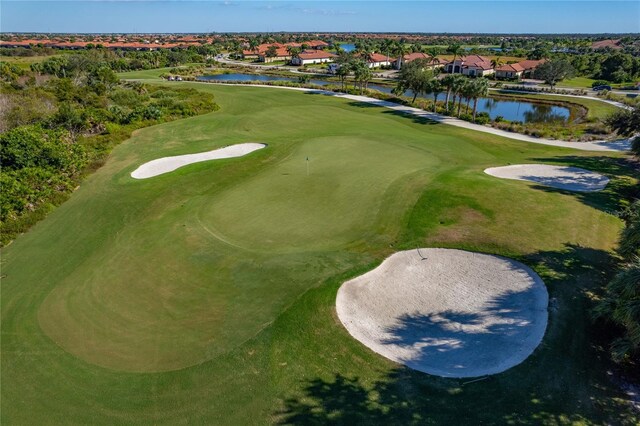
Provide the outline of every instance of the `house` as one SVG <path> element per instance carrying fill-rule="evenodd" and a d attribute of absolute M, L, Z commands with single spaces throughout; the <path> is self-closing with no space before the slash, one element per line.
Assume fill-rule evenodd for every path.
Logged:
<path fill-rule="evenodd" d="M 252 50 L 247 49 L 242 51 L 242 55 L 243 59 L 245 59 L 258 60 L 259 56 L 260 53 L 258 49 Z"/>
<path fill-rule="evenodd" d="M 483 76 L 493 74 L 494 71 L 490 61 L 485 57 L 478 55 L 469 55 L 467 56 L 460 57 L 453 61 L 449 62 L 445 67 L 446 72 L 456 74 L 461 74 L 471 76 Z"/>
<path fill-rule="evenodd" d="M 414 52 L 403 56 L 402 65 L 411 62 L 415 60 L 423 60 L 427 63 L 426 67 L 429 69 L 435 69 L 444 66 L 450 62 L 440 58 L 434 58 L 426 54 L 419 52 Z M 396 68 L 398 68 L 398 58 L 392 59 L 392 65 Z"/>
<path fill-rule="evenodd" d="M 503 65 L 495 69 L 495 74 L 496 78 L 505 79 L 511 79 L 530 78 L 537 67 L 546 61 L 543 59 L 541 60 L 526 60 L 515 63 Z"/>
<path fill-rule="evenodd" d="M 369 68 L 378 68 L 384 66 L 390 66 L 392 62 L 392 58 L 388 57 L 388 56 L 376 53 L 371 53 L 367 59 L 368 64 Z"/>
<path fill-rule="evenodd" d="M 275 56 L 268 56 L 268 49 L 259 53 L 258 57 L 258 61 L 267 63 L 279 61 L 288 61 L 291 59 L 291 55 L 287 49 L 287 47 L 277 47 L 275 51 Z"/>
<path fill-rule="evenodd" d="M 323 41 L 319 40 L 312 40 L 310 41 L 304 42 L 301 44 L 305 44 L 311 49 L 321 50 L 326 48 L 329 47 L 329 44 Z"/>
<path fill-rule="evenodd" d="M 295 57 L 292 58 L 291 63 L 294 65 L 301 65 L 323 63 L 332 62 L 337 55 L 329 52 L 325 52 L 321 50 L 305 50 Z"/>
<path fill-rule="evenodd" d="M 591 43 L 591 49 L 592 49 L 596 50 L 609 48 L 610 49 L 619 50 L 623 48 L 620 44 L 620 40 L 613 40 L 609 39 L 607 40 L 603 40 Z"/>
<path fill-rule="evenodd" d="M 540 60 L 526 60 L 518 62 L 518 65 L 523 68 L 522 78 L 531 78 L 533 75 L 533 73 L 537 67 L 543 63 L 547 62 L 544 58 Z"/>
<path fill-rule="evenodd" d="M 522 78 L 524 68 L 517 63 L 511 64 L 506 64 L 499 67 L 495 69 L 495 74 L 496 78 L 505 79 L 518 79 Z"/>

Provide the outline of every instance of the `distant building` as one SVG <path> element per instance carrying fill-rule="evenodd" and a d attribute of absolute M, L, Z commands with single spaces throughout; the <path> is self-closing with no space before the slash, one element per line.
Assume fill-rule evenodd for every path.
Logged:
<path fill-rule="evenodd" d="M 483 76 L 495 73 L 493 67 L 488 59 L 479 55 L 469 55 L 467 56 L 463 56 L 458 58 L 454 61 L 449 62 L 445 67 L 446 72 L 454 74 L 461 74 L 469 76 Z"/>
<path fill-rule="evenodd" d="M 295 57 L 290 60 L 293 65 L 302 65 L 323 63 L 332 62 L 338 56 L 332 53 L 319 50 L 305 50 Z"/>
<path fill-rule="evenodd" d="M 542 60 L 526 60 L 516 63 L 503 65 L 495 69 L 496 78 L 505 79 L 512 79 L 529 78 L 533 76 L 533 73 L 538 66 L 545 62 L 543 58 Z"/>
<path fill-rule="evenodd" d="M 393 59 L 388 56 L 376 53 L 371 53 L 367 59 L 367 61 L 369 68 L 378 68 L 384 66 L 390 66 Z"/>
<path fill-rule="evenodd" d="M 591 48 L 595 50 L 604 49 L 608 48 L 611 49 L 618 50 L 623 48 L 620 43 L 620 40 L 616 40 L 608 39 L 609 40 L 605 40 L 594 42 L 591 44 Z"/>
<path fill-rule="evenodd" d="M 426 67 L 430 69 L 434 69 L 442 67 L 450 62 L 446 60 L 441 58 L 433 58 L 423 53 L 419 52 L 416 52 L 404 55 L 402 61 L 402 65 L 409 63 L 415 60 L 422 60 L 426 61 Z M 398 68 L 398 62 L 399 58 L 394 58 L 392 61 L 392 65 L 396 68 Z"/>

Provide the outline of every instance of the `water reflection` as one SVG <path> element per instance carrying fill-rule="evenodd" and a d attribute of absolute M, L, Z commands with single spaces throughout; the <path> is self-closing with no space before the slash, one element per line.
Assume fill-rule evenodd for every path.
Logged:
<path fill-rule="evenodd" d="M 563 123 L 569 121 L 571 111 L 567 107 L 541 104 L 524 101 L 487 98 L 479 98 L 477 108 L 478 112 L 487 112 L 492 120 L 500 116 L 505 120 L 529 123 L 545 123 L 556 122 Z M 229 81 L 288 81 L 297 82 L 297 78 L 268 75 L 257 75 L 237 73 L 213 75 L 199 77 L 200 80 Z M 385 93 L 392 93 L 391 87 L 374 84 L 369 84 L 369 89 L 376 90 Z M 332 84 L 336 85 L 339 83 L 318 79 L 310 79 L 308 83 L 322 86 Z M 446 94 L 442 92 L 438 97 L 438 101 L 444 101 Z M 410 90 L 404 93 L 409 97 L 414 96 Z M 433 101 L 433 95 L 421 96 Z M 463 101 L 462 112 L 466 109 L 466 101 Z"/>

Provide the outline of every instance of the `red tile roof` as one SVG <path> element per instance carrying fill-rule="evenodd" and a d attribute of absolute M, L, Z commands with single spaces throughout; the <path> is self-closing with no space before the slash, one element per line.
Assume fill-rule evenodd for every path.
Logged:
<path fill-rule="evenodd" d="M 386 56 L 388 55 L 384 55 L 376 53 L 373 53 L 369 55 L 368 62 L 372 63 L 385 62 L 391 61 L 394 59 L 391 57 Z"/>
<path fill-rule="evenodd" d="M 518 65 L 522 67 L 525 71 L 534 69 L 536 68 L 543 63 L 547 62 L 546 61 L 545 59 L 540 59 L 542 60 L 525 60 L 518 62 Z"/>
<path fill-rule="evenodd" d="M 302 59 L 318 59 L 333 58 L 338 56 L 332 53 L 319 50 L 306 50 L 297 55 Z"/>
<path fill-rule="evenodd" d="M 616 49 L 622 49 L 622 46 L 619 45 L 620 41 L 621 40 L 614 40 L 608 39 L 610 40 L 605 40 L 599 41 L 592 43 L 591 48 L 594 49 L 602 49 L 607 48 Z"/>
<path fill-rule="evenodd" d="M 525 70 L 524 68 L 517 63 L 513 63 L 515 64 L 506 64 L 496 68 L 496 71 L 513 72 L 521 72 Z"/>

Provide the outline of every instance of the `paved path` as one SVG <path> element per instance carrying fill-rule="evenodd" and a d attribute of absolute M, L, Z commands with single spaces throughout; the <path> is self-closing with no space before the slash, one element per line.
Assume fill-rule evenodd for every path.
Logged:
<path fill-rule="evenodd" d="M 490 88 L 491 91 L 506 92 L 516 93 L 523 94 L 528 94 L 533 96 L 538 95 L 548 95 L 553 96 L 579 98 L 599 101 L 610 104 L 619 108 L 631 110 L 631 107 L 623 103 L 602 98 L 594 96 L 586 95 L 577 95 L 563 94 L 543 92 L 535 92 L 524 90 L 511 89 L 499 88 Z"/>
<path fill-rule="evenodd" d="M 406 114 L 435 121 L 441 123 L 522 141 L 534 143 L 568 148 L 587 151 L 598 151 L 621 152 L 630 150 L 630 141 L 626 139 L 611 141 L 571 142 L 540 138 L 530 136 L 506 131 L 482 125 L 472 123 L 459 119 L 430 112 L 413 107 L 406 106 L 365 96 L 353 95 L 316 89 L 263 85 L 251 85 L 241 84 L 238 86 L 245 86 L 292 90 L 310 93 L 316 93 L 370 104 L 386 108 Z"/>

